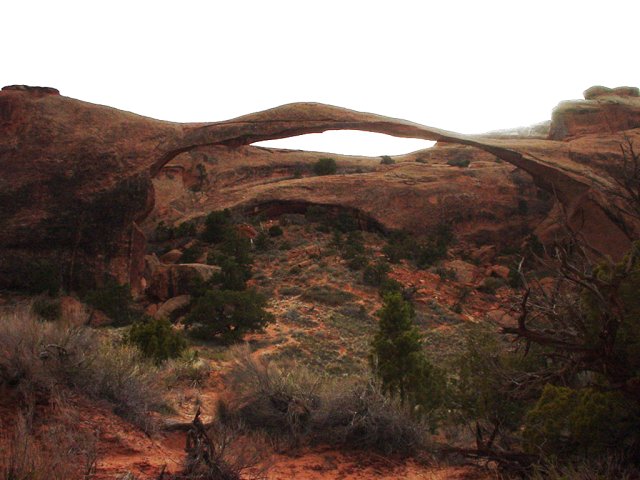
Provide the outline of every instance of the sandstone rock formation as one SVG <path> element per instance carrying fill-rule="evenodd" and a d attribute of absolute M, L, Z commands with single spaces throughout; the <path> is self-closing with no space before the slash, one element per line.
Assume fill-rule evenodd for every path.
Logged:
<path fill-rule="evenodd" d="M 423 154 L 422 163 L 407 161 L 379 168 L 362 167 L 362 173 L 316 178 L 305 177 L 272 184 L 260 182 L 234 190 L 233 179 L 241 170 L 227 162 L 227 170 L 211 168 L 215 186 L 200 185 L 207 193 L 200 210 L 231 206 L 248 209 L 275 207 L 283 202 L 329 203 L 361 212 L 363 217 L 390 228 L 425 229 L 443 192 L 437 187 L 452 181 L 461 195 L 472 195 L 460 200 L 472 209 L 503 207 L 493 215 L 505 215 L 506 201 L 490 202 L 501 195 L 500 188 L 513 188 L 507 179 L 510 171 L 503 167 L 459 169 L 433 160 L 453 143 L 473 152 L 473 160 L 498 158 L 530 174 L 537 186 L 556 196 L 570 227 L 581 232 L 596 250 L 618 256 L 628 247 L 630 235 L 640 229 L 637 219 L 627 214 L 620 199 L 607 194 L 616 189 L 611 166 L 622 163 L 621 142 L 640 142 L 640 100 L 627 90 L 609 95 L 588 93 L 589 100 L 562 105 L 554 112 L 549 141 L 536 138 L 499 138 L 461 135 L 397 119 L 314 103 L 292 104 L 222 122 L 203 124 L 181 124 L 164 122 L 60 96 L 55 89 L 22 87 L 7 87 L 0 92 L 0 230 L 0 288 L 25 286 L 33 269 L 52 269 L 70 287 L 101 282 L 107 274 L 130 284 L 137 292 L 143 287 L 145 236 L 139 226 L 154 208 L 153 178 L 168 164 L 187 152 L 222 152 L 229 159 L 256 154 L 257 148 L 247 146 L 258 141 L 339 129 L 353 129 L 438 141 L 440 146 Z M 484 183 L 498 187 L 496 195 L 481 195 Z M 264 161 L 291 153 L 271 151 Z M 227 190 L 218 188 L 226 177 Z M 352 165 L 368 163 L 361 159 L 352 161 Z M 513 198 L 512 191 L 503 195 Z"/>

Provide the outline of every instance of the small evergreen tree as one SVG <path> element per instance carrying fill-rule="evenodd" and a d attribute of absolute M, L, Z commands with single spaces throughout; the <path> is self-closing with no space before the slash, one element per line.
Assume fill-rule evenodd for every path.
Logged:
<path fill-rule="evenodd" d="M 227 209 L 220 211 L 213 211 L 208 214 L 205 220 L 205 228 L 201 235 L 202 240 L 209 243 L 216 243 L 222 241 L 226 232 L 229 228 L 231 224 L 231 212 Z"/>
<path fill-rule="evenodd" d="M 331 158 L 321 158 L 314 163 L 313 170 L 316 175 L 328 175 L 336 173 L 337 169 L 337 165 L 335 160 Z"/>
<path fill-rule="evenodd" d="M 379 325 L 372 343 L 372 362 L 375 374 L 380 378 L 384 392 L 390 395 L 399 397 L 402 403 L 407 404 L 423 414 L 433 412 L 441 403 L 444 384 L 443 375 L 430 364 L 422 348 L 422 337 L 414 323 L 415 312 L 411 304 L 403 300 L 402 295 L 396 292 L 385 295 L 383 308 L 378 311 Z"/>
<path fill-rule="evenodd" d="M 267 324 L 273 320 L 273 315 L 265 310 L 267 302 L 266 298 L 252 290 L 241 291 L 221 290 L 208 290 L 205 295 L 195 300 L 190 312 L 185 319 L 184 323 L 193 335 L 205 339 L 219 339 L 225 342 L 239 341 L 245 333 L 259 331 L 263 329 Z"/>
<path fill-rule="evenodd" d="M 169 321 L 165 319 L 151 319 L 149 318 L 144 321 L 134 323 L 127 334 L 126 339 L 129 343 L 135 344 L 141 351 L 143 355 L 153 360 L 157 363 L 161 363 L 165 360 L 178 357 L 186 347 L 186 342 L 180 333 L 174 329 Z"/>

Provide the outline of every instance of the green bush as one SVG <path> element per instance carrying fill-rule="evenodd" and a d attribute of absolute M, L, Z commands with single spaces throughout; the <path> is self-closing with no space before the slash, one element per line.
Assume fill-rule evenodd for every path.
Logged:
<path fill-rule="evenodd" d="M 391 293 L 396 293 L 403 294 L 404 290 L 404 286 L 398 281 L 394 279 L 388 277 L 383 280 L 379 286 L 379 294 L 383 299 L 387 295 Z"/>
<path fill-rule="evenodd" d="M 383 284 L 388 278 L 388 273 L 390 269 L 389 265 L 385 262 L 381 260 L 377 260 L 374 264 L 367 265 L 364 269 L 363 274 L 363 283 L 370 286 L 379 286 Z"/>
<path fill-rule="evenodd" d="M 273 315 L 265 310 L 267 299 L 253 290 L 240 291 L 224 290 L 209 290 L 201 297 L 194 300 L 192 307 L 184 322 L 189 332 L 199 338 L 229 342 L 240 340 L 245 333 L 260 331 L 273 320 Z"/>
<path fill-rule="evenodd" d="M 381 155 L 381 162 L 379 162 L 383 165 L 388 165 L 395 164 L 395 160 L 391 157 L 387 155 L 383 155 L 382 157 Z"/>
<path fill-rule="evenodd" d="M 497 444 L 504 439 L 518 437 L 526 411 L 539 394 L 539 387 L 532 386 L 522 391 L 522 379 L 534 374 L 544 368 L 545 360 L 540 354 L 540 350 L 532 346 L 527 356 L 515 354 L 502 336 L 487 325 L 481 324 L 476 325 L 470 324 L 456 335 L 462 338 L 463 344 L 453 357 L 450 368 L 452 374 L 449 381 L 447 406 L 452 414 L 454 423 L 458 423 L 470 429 L 475 429 L 478 436 L 484 441 L 487 448 L 493 447 L 489 442 Z"/>
<path fill-rule="evenodd" d="M 361 231 L 351 231 L 347 236 L 342 246 L 342 258 L 346 260 L 352 259 L 356 257 L 365 253 L 365 249 L 364 240 Z"/>
<path fill-rule="evenodd" d="M 338 230 L 343 233 L 355 232 L 359 228 L 359 224 L 357 219 L 352 212 L 344 210 L 340 210 L 335 219 L 330 222 L 330 226 Z"/>
<path fill-rule="evenodd" d="M 378 329 L 372 342 L 372 367 L 375 374 L 381 381 L 383 391 L 393 397 L 399 398 L 402 403 L 407 405 L 420 415 L 431 417 L 435 422 L 435 411 L 443 402 L 445 384 L 443 374 L 430 363 L 423 350 L 421 335 L 414 323 L 415 313 L 411 304 L 403 300 L 399 293 L 391 293 L 384 297 L 383 307 L 376 313 L 379 318 Z"/>
<path fill-rule="evenodd" d="M 251 277 L 251 267 L 248 265 L 242 265 L 238 263 L 234 257 L 224 257 L 218 261 L 221 268 L 220 273 L 216 275 L 213 282 L 220 283 L 222 290 L 230 290 L 241 291 L 246 289 L 246 283 Z"/>
<path fill-rule="evenodd" d="M 278 225 L 273 225 L 269 228 L 268 232 L 270 237 L 275 237 L 282 236 L 284 232 L 282 228 Z"/>
<path fill-rule="evenodd" d="M 231 212 L 227 209 L 220 211 L 214 211 L 209 213 L 206 217 L 204 230 L 201 235 L 202 240 L 209 243 L 217 243 L 223 240 L 225 234 L 232 224 Z"/>
<path fill-rule="evenodd" d="M 269 235 L 265 232 L 261 232 L 254 238 L 254 245 L 257 251 L 267 251 L 271 247 L 273 243 Z"/>
<path fill-rule="evenodd" d="M 630 404 L 620 392 L 603 392 L 588 388 L 575 389 L 547 384 L 536 404 L 526 415 L 524 436 L 527 449 L 532 452 L 555 456 L 575 454 L 593 457 L 608 453 L 614 450 L 623 450 L 630 440 L 637 435 L 640 424 L 640 411 L 637 405 Z"/>
<path fill-rule="evenodd" d="M 463 168 L 467 168 L 470 164 L 470 159 L 455 158 L 447 161 L 447 165 L 459 167 Z"/>
<path fill-rule="evenodd" d="M 45 297 L 43 298 L 36 299 L 32 305 L 33 312 L 46 320 L 51 321 L 59 320 L 61 316 L 62 312 L 61 307 L 61 303 L 59 298 L 53 298 Z"/>
<path fill-rule="evenodd" d="M 115 325 L 127 325 L 140 318 L 140 312 L 134 308 L 129 284 L 120 285 L 114 280 L 108 280 L 103 287 L 88 291 L 85 295 L 83 299 L 89 305 L 103 312 L 113 321 Z"/>
<path fill-rule="evenodd" d="M 203 252 L 202 246 L 194 245 L 186 249 L 185 249 L 180 258 L 180 263 L 194 263 L 202 256 Z"/>
<path fill-rule="evenodd" d="M 321 158 L 315 162 L 313 166 L 313 170 L 316 175 L 326 175 L 335 174 L 337 170 L 337 165 L 335 160 L 331 158 Z"/>
<path fill-rule="evenodd" d="M 357 254 L 348 260 L 347 265 L 350 270 L 361 270 L 367 266 L 368 262 L 367 258 L 363 255 Z"/>
<path fill-rule="evenodd" d="M 130 328 L 126 336 L 128 342 L 137 346 L 145 356 L 151 359 L 158 364 L 170 358 L 175 358 L 179 356 L 186 347 L 186 342 L 180 333 L 174 329 L 169 321 L 165 319 L 155 319 L 147 318 L 142 321 L 134 323 Z"/>
<path fill-rule="evenodd" d="M 62 287 L 62 277 L 60 267 L 52 262 L 45 260 L 36 260 L 28 265 L 25 275 L 25 283 L 27 292 L 35 294 L 46 293 L 51 296 L 57 295 L 60 291 Z"/>
<path fill-rule="evenodd" d="M 305 300 L 320 303 L 327 305 L 334 306 L 340 305 L 353 299 L 354 295 L 343 290 L 336 289 L 326 285 L 315 285 L 307 289 L 301 297 Z"/>
<path fill-rule="evenodd" d="M 448 246 L 453 239 L 453 234 L 451 225 L 445 222 L 441 222 L 429 236 L 424 241 L 419 241 L 408 233 L 401 231 L 393 232 L 389 237 L 388 243 L 383 247 L 383 252 L 392 263 L 397 263 L 403 259 L 410 260 L 415 263 L 418 268 L 427 268 L 446 256 Z"/>

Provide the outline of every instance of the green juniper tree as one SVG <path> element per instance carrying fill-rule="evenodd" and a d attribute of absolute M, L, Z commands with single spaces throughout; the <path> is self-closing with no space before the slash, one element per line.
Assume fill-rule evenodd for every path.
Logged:
<path fill-rule="evenodd" d="M 421 335 L 414 323 L 415 312 L 411 304 L 405 301 L 398 292 L 387 294 L 384 298 L 384 305 L 378 312 L 379 326 L 372 343 L 372 365 L 376 375 L 380 378 L 384 392 L 399 399 L 402 403 L 411 407 L 417 412 L 428 414 L 434 411 L 441 402 L 444 383 L 441 373 L 432 366 L 423 351 Z"/>

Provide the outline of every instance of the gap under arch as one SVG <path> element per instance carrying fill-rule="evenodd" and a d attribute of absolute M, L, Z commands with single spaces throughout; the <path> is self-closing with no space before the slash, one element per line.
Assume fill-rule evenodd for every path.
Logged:
<path fill-rule="evenodd" d="M 334 154 L 378 157 L 385 155 L 401 155 L 432 147 L 436 142 L 426 140 L 397 137 L 380 133 L 352 130 L 331 130 L 321 133 L 313 133 L 280 139 L 257 142 L 252 145 L 261 147 L 322 152 Z"/>

